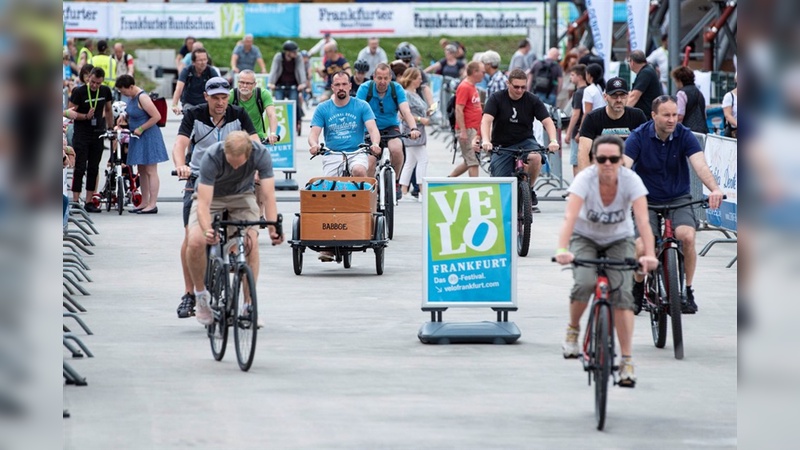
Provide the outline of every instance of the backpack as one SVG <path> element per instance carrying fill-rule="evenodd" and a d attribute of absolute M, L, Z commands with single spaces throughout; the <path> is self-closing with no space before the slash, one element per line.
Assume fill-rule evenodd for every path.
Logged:
<path fill-rule="evenodd" d="M 533 87 L 532 91 L 546 94 L 550 94 L 554 88 L 557 81 L 556 82 L 554 67 L 556 63 L 552 61 L 542 61 L 542 64 L 538 68 L 534 74 Z"/>
<path fill-rule="evenodd" d="M 451 129 L 455 129 L 456 124 L 455 105 L 456 107 L 455 95 L 452 95 L 448 101 L 446 107 L 446 111 L 448 119 Z"/>
<path fill-rule="evenodd" d="M 389 86 L 392 99 L 398 107 L 399 111 L 399 105 L 395 86 L 393 82 L 390 82 Z M 374 81 L 370 79 L 369 83 L 369 87 L 367 95 L 365 100 L 368 104 L 373 97 L 373 89 Z"/>
<path fill-rule="evenodd" d="M 261 88 L 256 86 L 255 91 L 256 99 L 256 103 L 259 113 L 261 120 L 264 133 L 266 133 L 265 121 L 263 117 L 264 112 L 265 108 L 263 102 L 261 94 Z M 239 92 L 238 88 L 234 88 L 233 95 L 233 100 L 232 104 L 236 106 L 240 106 L 239 96 Z"/>

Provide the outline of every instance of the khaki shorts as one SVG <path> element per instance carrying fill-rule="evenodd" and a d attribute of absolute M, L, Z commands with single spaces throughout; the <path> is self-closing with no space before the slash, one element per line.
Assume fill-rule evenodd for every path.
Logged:
<path fill-rule="evenodd" d="M 633 238 L 627 238 L 602 246 L 587 238 L 573 234 L 569 247 L 575 258 L 596 259 L 600 251 L 605 251 L 606 256 L 611 259 L 635 258 L 635 247 Z M 611 287 L 610 302 L 616 309 L 633 310 L 634 304 L 632 291 L 633 281 L 632 271 L 607 270 L 607 274 Z M 573 274 L 574 283 L 571 294 L 571 301 L 588 302 L 595 290 L 597 274 L 595 267 L 573 267 Z"/>
<path fill-rule="evenodd" d="M 477 130 L 469 128 L 467 130 L 468 136 L 467 140 L 463 140 L 459 138 L 459 144 L 460 148 L 465 164 L 469 167 L 479 166 L 479 162 L 476 155 L 472 145 L 477 135 Z M 460 137 L 460 130 L 458 134 Z"/>
<path fill-rule="evenodd" d="M 232 220 L 255 221 L 259 220 L 261 214 L 254 193 L 248 193 L 244 194 L 238 194 L 213 198 L 211 203 L 210 210 L 212 222 L 215 214 L 222 214 L 224 210 L 228 209 L 228 220 Z M 199 225 L 197 218 L 197 202 L 193 200 L 191 208 L 189 220 L 189 228 Z M 230 226 L 228 229 L 229 236 L 236 230 Z M 196 200 L 198 194 L 193 194 L 191 199 Z M 258 229 L 255 227 L 248 227 L 251 229 Z"/>

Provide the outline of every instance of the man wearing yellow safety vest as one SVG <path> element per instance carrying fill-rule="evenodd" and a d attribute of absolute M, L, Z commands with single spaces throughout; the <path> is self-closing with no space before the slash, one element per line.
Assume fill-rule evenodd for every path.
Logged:
<path fill-rule="evenodd" d="M 99 67 L 103 69 L 106 75 L 103 84 L 113 89 L 116 81 L 116 62 L 112 57 L 107 54 L 108 44 L 106 40 L 100 40 L 97 44 L 97 50 L 98 54 L 93 56 L 90 60 L 90 62 L 95 68 Z"/>

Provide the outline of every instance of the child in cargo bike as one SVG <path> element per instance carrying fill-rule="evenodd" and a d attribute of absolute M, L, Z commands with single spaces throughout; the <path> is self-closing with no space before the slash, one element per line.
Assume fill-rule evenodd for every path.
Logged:
<path fill-rule="evenodd" d="M 308 138 L 309 150 L 312 155 L 317 155 L 321 148 L 319 138 L 324 128 L 324 136 L 327 148 L 347 152 L 354 152 L 353 156 L 348 156 L 350 172 L 352 176 L 361 177 L 367 176 L 368 158 L 365 153 L 356 153 L 357 148 L 362 142 L 362 137 L 368 132 L 372 143 L 370 149 L 373 154 L 379 155 L 381 150 L 379 145 L 380 135 L 373 112 L 368 104 L 361 100 L 349 96 L 351 84 L 348 73 L 342 72 L 333 75 L 331 87 L 333 91 L 332 97 L 318 106 L 312 118 L 311 125 L 311 131 Z M 323 155 L 323 171 L 326 176 L 340 176 L 344 168 L 341 155 Z M 320 252 L 319 259 L 325 262 L 333 261 L 335 256 L 330 252 Z"/>

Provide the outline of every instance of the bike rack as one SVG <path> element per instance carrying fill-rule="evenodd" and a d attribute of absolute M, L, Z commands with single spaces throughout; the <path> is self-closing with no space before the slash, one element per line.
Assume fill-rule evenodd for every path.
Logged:
<path fill-rule="evenodd" d="M 514 323 L 508 321 L 508 312 L 519 310 L 515 307 L 492 307 L 491 309 L 497 313 L 496 321 L 472 322 L 443 322 L 442 316 L 447 307 L 423 307 L 422 311 L 431 313 L 431 320 L 422 325 L 418 333 L 418 337 L 421 342 L 427 344 L 475 343 L 502 344 L 511 344 L 520 338 L 521 332 Z"/>

